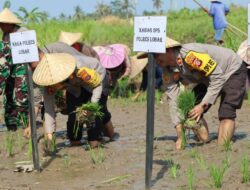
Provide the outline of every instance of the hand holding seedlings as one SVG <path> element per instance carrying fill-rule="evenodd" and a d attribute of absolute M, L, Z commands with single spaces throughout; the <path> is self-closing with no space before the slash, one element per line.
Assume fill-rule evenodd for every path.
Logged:
<path fill-rule="evenodd" d="M 204 111 L 204 107 L 203 104 L 199 103 L 201 104 L 199 104 L 195 106 L 194 107 L 190 112 L 189 111 L 188 117 L 192 119 L 196 119 L 196 122 L 200 122 L 199 121 Z"/>

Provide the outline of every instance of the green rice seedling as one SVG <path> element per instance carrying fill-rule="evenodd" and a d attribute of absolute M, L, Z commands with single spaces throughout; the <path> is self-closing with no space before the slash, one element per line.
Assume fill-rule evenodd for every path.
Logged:
<path fill-rule="evenodd" d="M 133 93 L 130 93 L 131 91 L 129 84 L 130 80 L 129 77 L 124 77 L 126 78 L 123 78 L 117 81 L 117 82 L 114 88 L 111 92 L 111 97 L 114 98 L 128 98 L 130 97 L 129 94 L 131 95 Z"/>
<path fill-rule="evenodd" d="M 197 154 L 199 154 L 197 149 L 193 149 L 195 148 L 191 149 L 191 151 L 189 153 L 191 158 L 196 158 L 197 156 Z"/>
<path fill-rule="evenodd" d="M 193 184 L 194 182 L 194 176 L 195 176 L 194 172 L 192 168 L 192 166 L 189 166 L 188 170 L 187 171 L 188 182 L 188 186 L 189 190 L 193 190 L 194 188 Z"/>
<path fill-rule="evenodd" d="M 101 118 L 105 115 L 104 114 L 101 110 L 102 106 L 97 103 L 89 102 L 85 104 L 83 104 L 77 108 L 75 112 L 76 112 L 76 117 L 78 122 L 82 123 L 83 122 L 92 122 L 96 119 L 94 118 Z M 92 113 L 88 116 L 86 116 L 85 112 L 88 111 Z"/>
<path fill-rule="evenodd" d="M 202 155 L 198 153 L 195 157 L 196 162 L 197 162 L 201 169 L 206 169 L 207 167 L 204 159 Z"/>
<path fill-rule="evenodd" d="M 185 147 L 187 143 L 187 141 L 185 133 L 185 129 L 183 128 L 181 128 L 181 148 L 184 149 L 185 149 Z"/>
<path fill-rule="evenodd" d="M 244 155 L 241 159 L 241 169 L 242 179 L 242 183 L 246 183 L 249 182 L 250 178 L 249 175 L 250 177 L 249 164 L 249 159 L 247 155 Z"/>
<path fill-rule="evenodd" d="M 160 103 L 161 99 L 163 95 L 163 92 L 159 90 L 156 90 L 155 95 L 155 99 L 156 103 Z"/>
<path fill-rule="evenodd" d="M 94 150 L 89 144 L 88 146 L 91 159 L 94 164 L 99 164 L 103 163 L 106 157 L 105 156 L 103 148 L 100 146 L 98 146 L 97 150 Z"/>
<path fill-rule="evenodd" d="M 100 182 L 103 183 L 110 183 L 119 182 L 131 176 L 131 174 L 126 174 L 126 175 L 114 177 L 115 178 L 111 178 L 107 180 Z"/>
<path fill-rule="evenodd" d="M 178 176 L 178 170 L 180 169 L 180 165 L 178 164 L 173 163 L 170 168 L 170 173 L 172 178 L 176 179 Z"/>
<path fill-rule="evenodd" d="M 28 159 L 31 159 L 32 157 L 32 151 L 33 153 L 32 148 L 32 140 L 30 137 L 28 144 L 28 149 L 27 156 L 28 154 Z"/>
<path fill-rule="evenodd" d="M 50 150 L 52 152 L 56 152 L 57 148 L 56 140 L 56 136 L 54 134 L 51 141 Z"/>
<path fill-rule="evenodd" d="M 194 107 L 196 99 L 195 98 L 195 93 L 190 90 L 184 90 L 186 91 L 182 91 L 177 98 L 177 105 L 178 111 L 180 114 L 181 119 L 183 123 L 188 119 L 188 114 L 190 110 Z"/>
<path fill-rule="evenodd" d="M 63 159 L 64 167 L 69 168 L 70 164 L 70 156 L 68 154 L 64 154 L 63 157 Z"/>
<path fill-rule="evenodd" d="M 20 151 L 23 149 L 24 144 L 22 132 L 20 129 L 18 132 L 17 140 L 19 152 Z"/>
<path fill-rule="evenodd" d="M 79 121 L 75 121 L 73 129 L 73 131 L 75 139 L 77 138 L 77 136 L 79 129 L 80 125 L 79 127 Z"/>
<path fill-rule="evenodd" d="M 227 151 L 232 151 L 232 146 L 233 142 L 232 144 L 231 140 L 227 139 L 225 141 L 224 139 L 224 144 L 223 145 L 224 151 L 229 152 Z"/>
<path fill-rule="evenodd" d="M 230 166 L 231 154 L 228 154 L 227 152 L 225 159 L 223 161 L 223 165 L 225 169 L 228 169 Z"/>
<path fill-rule="evenodd" d="M 5 148 L 7 153 L 8 158 L 9 157 L 12 157 L 14 153 L 14 147 L 15 139 L 13 133 L 9 132 L 8 131 L 4 139 Z"/>
<path fill-rule="evenodd" d="M 25 115 L 24 113 L 19 113 L 19 118 L 20 116 L 21 123 L 23 127 L 23 128 L 27 128 L 28 126 L 28 119 Z"/>
<path fill-rule="evenodd" d="M 223 165 L 222 167 L 212 166 L 210 168 L 210 176 L 211 176 L 213 181 L 213 185 L 217 188 L 221 188 L 224 175 L 224 174 L 226 170 L 225 166 Z"/>

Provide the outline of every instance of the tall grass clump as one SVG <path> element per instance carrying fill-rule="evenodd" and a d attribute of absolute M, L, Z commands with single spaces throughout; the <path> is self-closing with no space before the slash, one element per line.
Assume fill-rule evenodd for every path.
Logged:
<path fill-rule="evenodd" d="M 247 155 L 246 155 L 242 157 L 241 162 L 241 169 L 242 179 L 242 183 L 246 183 L 249 182 L 250 178 L 249 179 L 250 174 L 249 167 L 249 159 Z"/>

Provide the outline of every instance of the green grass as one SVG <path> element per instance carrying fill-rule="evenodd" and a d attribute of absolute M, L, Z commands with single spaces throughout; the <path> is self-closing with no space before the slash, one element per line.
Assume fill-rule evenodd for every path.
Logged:
<path fill-rule="evenodd" d="M 32 140 L 33 139 L 29 138 L 28 145 L 28 152 L 27 153 L 28 159 L 32 159 L 32 151 L 33 153 L 32 146 Z"/>
<path fill-rule="evenodd" d="M 89 18 L 83 20 L 67 21 L 57 20 L 53 19 L 43 23 L 42 24 L 38 23 L 29 24 L 25 26 L 30 29 L 34 29 L 37 33 L 38 42 L 40 46 L 57 41 L 61 30 L 72 32 L 82 32 L 83 36 L 82 40 L 91 45 L 97 45 L 117 43 L 122 43 L 127 45 L 132 49 L 133 41 L 133 25 L 129 25 L 129 21 L 120 23 L 113 23 L 107 24 L 100 21 Z M 168 20 L 167 31 L 168 36 L 183 43 L 197 42 L 208 43 L 214 43 L 213 36 L 214 36 L 214 32 L 212 24 L 212 18 L 206 14 L 203 10 L 193 10 L 183 9 L 179 11 L 168 12 L 167 16 Z M 247 8 L 230 7 L 231 10 L 227 17 L 228 22 L 236 26 L 243 31 L 247 33 Z M 224 46 L 232 49 L 237 50 L 240 44 L 245 39 L 234 34 L 228 30 L 228 37 L 225 33 L 224 38 L 225 43 Z"/>
<path fill-rule="evenodd" d="M 178 172 L 180 168 L 180 165 L 178 164 L 173 163 L 170 168 L 170 173 L 172 178 L 175 179 L 179 176 Z"/>

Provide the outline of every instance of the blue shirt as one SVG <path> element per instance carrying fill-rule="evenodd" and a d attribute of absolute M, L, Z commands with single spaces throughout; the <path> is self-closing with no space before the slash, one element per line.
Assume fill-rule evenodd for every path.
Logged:
<path fill-rule="evenodd" d="M 226 28 L 227 24 L 225 16 L 225 14 L 229 12 L 229 8 L 224 4 L 220 2 L 216 1 L 217 2 L 212 2 L 209 12 L 209 13 L 213 18 L 213 25 L 215 30 L 222 29 L 222 28 Z"/>

